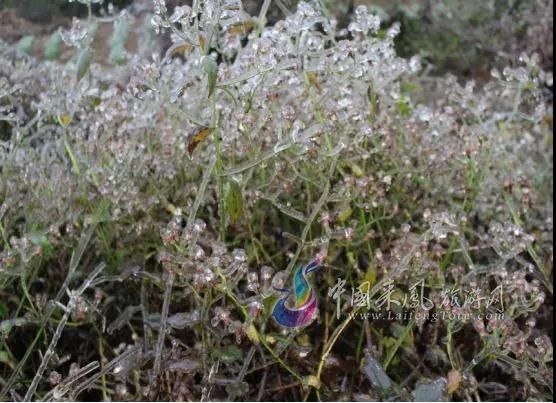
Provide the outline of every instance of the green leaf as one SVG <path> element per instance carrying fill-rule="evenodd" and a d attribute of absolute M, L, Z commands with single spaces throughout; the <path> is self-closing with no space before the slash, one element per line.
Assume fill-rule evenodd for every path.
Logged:
<path fill-rule="evenodd" d="M 252 323 L 247 327 L 246 334 L 249 339 L 253 344 L 258 345 L 260 342 L 260 340 L 258 332 L 255 326 Z"/>
<path fill-rule="evenodd" d="M 249 391 L 249 384 L 245 382 L 241 381 L 242 382 L 234 382 L 226 385 L 225 389 L 227 393 L 230 400 L 235 400 L 236 398 L 245 397 Z"/>
<path fill-rule="evenodd" d="M 81 172 L 78 161 L 77 160 L 68 142 L 64 140 L 64 145 L 67 153 L 71 161 L 73 169 L 78 176 L 81 176 Z"/>
<path fill-rule="evenodd" d="M 0 350 L 0 363 L 4 364 L 8 364 L 10 362 L 8 353 L 6 351 Z"/>
<path fill-rule="evenodd" d="M 372 123 L 374 123 L 376 119 L 379 109 L 378 97 L 377 93 L 375 89 L 374 83 L 371 82 L 371 83 L 368 88 L 368 93 L 367 93 L 369 101 L 370 107 L 370 119 Z"/>
<path fill-rule="evenodd" d="M 20 40 L 17 45 L 17 49 L 19 53 L 25 54 L 29 54 L 31 53 L 34 41 L 34 36 L 30 35 L 27 35 L 20 39 Z"/>
<path fill-rule="evenodd" d="M 99 25 L 95 18 L 93 19 L 87 28 L 87 37 L 91 43 L 95 38 L 99 28 Z"/>
<path fill-rule="evenodd" d="M 68 114 L 61 114 L 63 115 L 58 115 L 57 118 L 58 123 L 63 127 L 66 128 L 71 124 L 72 120 L 72 116 Z"/>
<path fill-rule="evenodd" d="M 230 345 L 217 350 L 216 354 L 219 359 L 224 362 L 229 363 L 241 360 L 243 358 L 243 354 L 242 350 L 235 345 Z"/>
<path fill-rule="evenodd" d="M 17 318 L 11 319 L 7 319 L 0 322 L 0 335 L 6 335 L 15 327 L 19 327 L 27 324 L 30 323 L 30 320 L 26 318 L 19 317 Z"/>
<path fill-rule="evenodd" d="M 275 304 L 278 299 L 278 295 L 273 294 L 263 299 L 263 311 L 266 317 L 270 315 Z"/>
<path fill-rule="evenodd" d="M 407 94 L 414 92 L 418 89 L 418 85 L 416 83 L 410 82 L 402 82 L 400 85 L 402 93 Z"/>
<path fill-rule="evenodd" d="M 244 211 L 244 207 L 241 189 L 238 183 L 233 180 L 228 183 L 228 188 L 225 199 L 226 207 L 226 211 L 232 223 L 236 223 L 240 220 L 243 215 Z"/>
<path fill-rule="evenodd" d="M 111 47 L 110 53 L 109 57 L 111 62 L 117 65 L 123 65 L 125 62 L 125 48 L 123 44 L 118 43 L 112 46 Z"/>
<path fill-rule="evenodd" d="M 62 40 L 61 34 L 57 30 L 49 37 L 45 45 L 44 50 L 44 57 L 48 60 L 57 60 L 60 55 L 60 51 Z"/>
<path fill-rule="evenodd" d="M 34 232 L 29 235 L 31 241 L 33 245 L 40 246 L 42 246 L 48 244 L 48 239 L 45 233 L 41 232 Z"/>
<path fill-rule="evenodd" d="M 202 65 L 203 71 L 207 74 L 208 82 L 208 87 L 209 91 L 208 95 L 209 99 L 213 94 L 216 87 L 218 68 L 217 62 L 213 58 L 209 56 L 205 56 L 202 61 Z"/>
<path fill-rule="evenodd" d="M 110 54 L 109 56 L 112 63 L 120 65 L 125 62 L 125 44 L 128 36 L 129 30 L 129 24 L 127 20 L 122 18 L 115 21 L 114 28 L 112 36 L 110 40 Z"/>
<path fill-rule="evenodd" d="M 358 178 L 359 178 L 363 177 L 364 173 L 361 167 L 355 163 L 350 161 L 349 164 L 351 170 L 354 175 Z"/>
<path fill-rule="evenodd" d="M 92 54 L 89 48 L 85 48 L 80 51 L 78 56 L 77 63 L 77 81 L 81 80 L 89 70 L 92 58 Z"/>
<path fill-rule="evenodd" d="M 401 100 L 397 102 L 396 106 L 397 106 L 398 111 L 403 118 L 408 118 L 411 114 L 411 108 L 407 100 L 401 99 Z"/>
<path fill-rule="evenodd" d="M 0 318 L 4 318 L 8 316 L 9 311 L 7 306 L 5 302 L 1 301 L 0 302 Z"/>
<path fill-rule="evenodd" d="M 353 211 L 351 207 L 348 204 L 338 215 L 338 220 L 342 223 L 346 222 L 351 216 Z"/>

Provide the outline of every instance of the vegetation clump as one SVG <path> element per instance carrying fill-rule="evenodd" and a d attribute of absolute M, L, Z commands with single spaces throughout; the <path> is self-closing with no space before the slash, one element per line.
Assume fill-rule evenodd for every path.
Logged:
<path fill-rule="evenodd" d="M 552 398 L 552 298 L 553 230 L 552 73 L 543 70 L 539 55 L 523 53 L 510 67 L 493 69 L 485 82 L 463 81 L 452 75 L 428 76 L 418 56 L 399 58 L 394 47 L 400 24 L 383 25 L 378 15 L 359 5 L 343 29 L 320 1 L 302 2 L 274 25 L 265 24 L 271 1 L 263 1 L 259 16 L 246 13 L 240 0 L 196 0 L 190 5 L 168 7 L 163 0 L 155 0 L 147 31 L 128 10 L 74 20 L 71 28 L 59 30 L 60 38 L 74 55 L 63 65 L 55 56 L 39 61 L 13 44 L 0 43 L 0 400 L 314 400 L 516 400 Z M 307 327 L 283 329 L 271 317 L 273 305 L 290 282 L 295 269 L 317 257 L 324 263 L 309 279 L 318 297 L 318 314 Z M 101 24 L 115 24 L 109 63 L 97 63 L 93 43 Z M 163 53 L 156 51 L 154 33 L 169 35 L 173 44 Z M 127 50 L 124 39 L 131 34 L 141 37 L 134 52 Z"/>

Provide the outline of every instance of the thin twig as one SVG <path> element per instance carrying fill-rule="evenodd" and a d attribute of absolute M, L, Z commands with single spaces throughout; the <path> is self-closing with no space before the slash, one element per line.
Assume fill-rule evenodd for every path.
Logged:
<path fill-rule="evenodd" d="M 169 271 L 166 278 L 165 289 L 158 336 L 155 352 L 155 357 L 149 383 L 150 398 L 154 399 L 154 386 L 161 367 L 164 344 L 166 333 L 166 327 L 172 290 L 174 279 L 174 273 Z M 198 193 L 189 214 L 186 226 L 186 232 L 190 232 L 194 225 L 197 213 L 205 194 L 209 182 L 216 163 L 216 158 L 213 157 L 210 162 L 204 173 Z M 188 249 L 192 250 L 196 243 L 196 239 L 191 241 Z"/>
<path fill-rule="evenodd" d="M 44 396 L 43 401 L 59 400 L 70 390 L 71 386 L 75 383 L 80 379 L 99 368 L 100 364 L 97 360 L 90 363 L 79 369 L 79 371 L 75 374 L 70 375 L 65 379 L 58 385 Z"/>
<path fill-rule="evenodd" d="M 150 396 L 153 400 L 155 396 L 154 391 L 154 385 L 160 371 L 162 361 L 162 357 L 166 332 L 166 328 L 169 309 L 171 293 L 174 280 L 174 272 L 168 272 L 166 282 L 160 322 L 159 331 L 155 352 L 155 357 L 149 385 Z"/>
<path fill-rule="evenodd" d="M 330 180 L 336 168 L 337 157 L 332 162 L 330 166 L 327 183 L 326 183 L 322 192 L 321 196 L 315 205 L 310 215 L 307 220 L 304 228 L 301 235 L 301 243 L 298 247 L 295 254 L 290 261 L 288 266 L 286 269 L 286 275 L 289 276 L 294 268 L 298 258 L 300 255 L 312 225 L 316 217 L 323 207 L 327 200 L 331 185 L 330 184 Z"/>
<path fill-rule="evenodd" d="M 262 31 L 266 23 L 266 16 L 270 7 L 272 0 L 264 0 L 264 2 L 261 9 L 258 20 L 258 29 L 259 35 Z"/>
<path fill-rule="evenodd" d="M 55 351 L 54 351 L 61 336 L 64 328 L 69 319 L 71 314 L 75 307 L 79 298 L 95 279 L 105 267 L 105 263 L 100 263 L 87 278 L 78 290 L 70 293 L 70 299 L 66 305 L 64 314 L 61 319 L 56 330 L 49 346 L 45 353 L 42 361 L 24 398 L 24 401 L 31 401 L 35 393 L 37 387 L 42 378 L 45 371 Z"/>
<path fill-rule="evenodd" d="M 112 360 L 107 364 L 97 373 L 92 376 L 80 384 L 76 386 L 75 390 L 70 394 L 70 400 L 77 400 L 76 397 L 85 390 L 87 389 L 95 382 L 104 375 L 115 368 L 119 363 L 140 352 L 140 346 L 136 346 L 131 348 L 130 348 Z"/>

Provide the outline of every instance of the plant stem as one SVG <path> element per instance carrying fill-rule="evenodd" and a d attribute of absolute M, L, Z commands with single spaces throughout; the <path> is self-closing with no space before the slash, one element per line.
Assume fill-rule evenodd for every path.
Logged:
<path fill-rule="evenodd" d="M 64 314 L 60 321 L 49 346 L 43 357 L 42 361 L 24 398 L 24 401 L 31 401 L 35 393 L 37 387 L 42 378 L 45 371 L 55 351 L 54 351 L 61 336 L 64 328 L 69 319 L 70 316 L 77 303 L 78 299 L 105 267 L 104 262 L 96 267 L 79 289 L 77 291 L 70 293 L 71 297 L 66 306 Z"/>
<path fill-rule="evenodd" d="M 155 352 L 155 357 L 152 371 L 149 384 L 149 395 L 152 400 L 156 397 L 154 386 L 157 378 L 160 371 L 165 338 L 166 332 L 167 320 L 169 309 L 172 288 L 174 280 L 174 272 L 168 272 L 165 285 L 165 289 L 158 336 Z"/>
<path fill-rule="evenodd" d="M 264 0 L 264 2 L 261 9 L 258 20 L 258 34 L 260 35 L 266 23 L 266 16 L 268 12 L 270 6 L 272 2 L 272 0 Z"/>

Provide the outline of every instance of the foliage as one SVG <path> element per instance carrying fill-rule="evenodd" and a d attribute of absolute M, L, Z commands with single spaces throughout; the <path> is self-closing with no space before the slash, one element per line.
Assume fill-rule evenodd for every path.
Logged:
<path fill-rule="evenodd" d="M 445 398 L 462 399 L 549 399 L 552 395 L 552 122 L 551 73 L 544 72 L 536 55 L 523 54 L 517 66 L 492 71 L 492 78 L 481 86 L 449 76 L 432 77 L 422 74 L 419 58 L 397 57 L 394 42 L 401 28 L 395 23 L 383 30 L 378 16 L 359 6 L 346 29 L 338 28 L 320 2 L 300 3 L 296 12 L 272 25 L 265 24 L 265 4 L 256 18 L 244 12 L 240 0 L 200 1 L 168 11 L 164 0 L 156 0 L 151 21 L 156 33 L 169 33 L 174 43 L 162 58 L 148 48 L 131 55 L 113 38 L 115 66 L 102 66 L 92 61 L 92 34 L 99 21 L 92 15 L 60 33 L 65 45 L 74 48 L 75 56 L 68 64 L 36 60 L 4 42 L 0 46 L 0 384 L 0 399 L 239 400 L 302 399 L 344 400 Z M 382 312 L 376 299 L 390 283 L 398 296 L 409 292 L 412 285 L 422 280 L 426 296 L 446 320 L 372 320 L 344 299 L 336 304 L 328 290 L 340 279 L 355 288 L 366 282 L 373 297 L 369 312 Z M 320 298 L 318 318 L 307 328 L 285 332 L 270 317 L 272 302 L 297 265 L 310 260 L 318 253 L 326 263 L 313 280 Z M 471 292 L 492 296 L 499 288 L 505 315 L 497 317 L 482 304 L 444 306 L 443 299 L 460 302 Z M 126 10 L 113 21 L 134 18 Z"/>
<path fill-rule="evenodd" d="M 393 8 L 390 12 L 394 19 L 401 21 L 404 29 L 395 46 L 402 56 L 418 54 L 428 61 L 437 72 L 448 70 L 459 74 L 480 75 L 497 65 L 514 63 L 521 52 L 538 53 L 542 58 L 541 63 L 545 69 L 551 69 L 553 62 L 552 50 L 553 46 L 553 0 L 490 0 L 486 1 L 478 0 L 424 0 L 406 4 L 402 3 Z"/>

